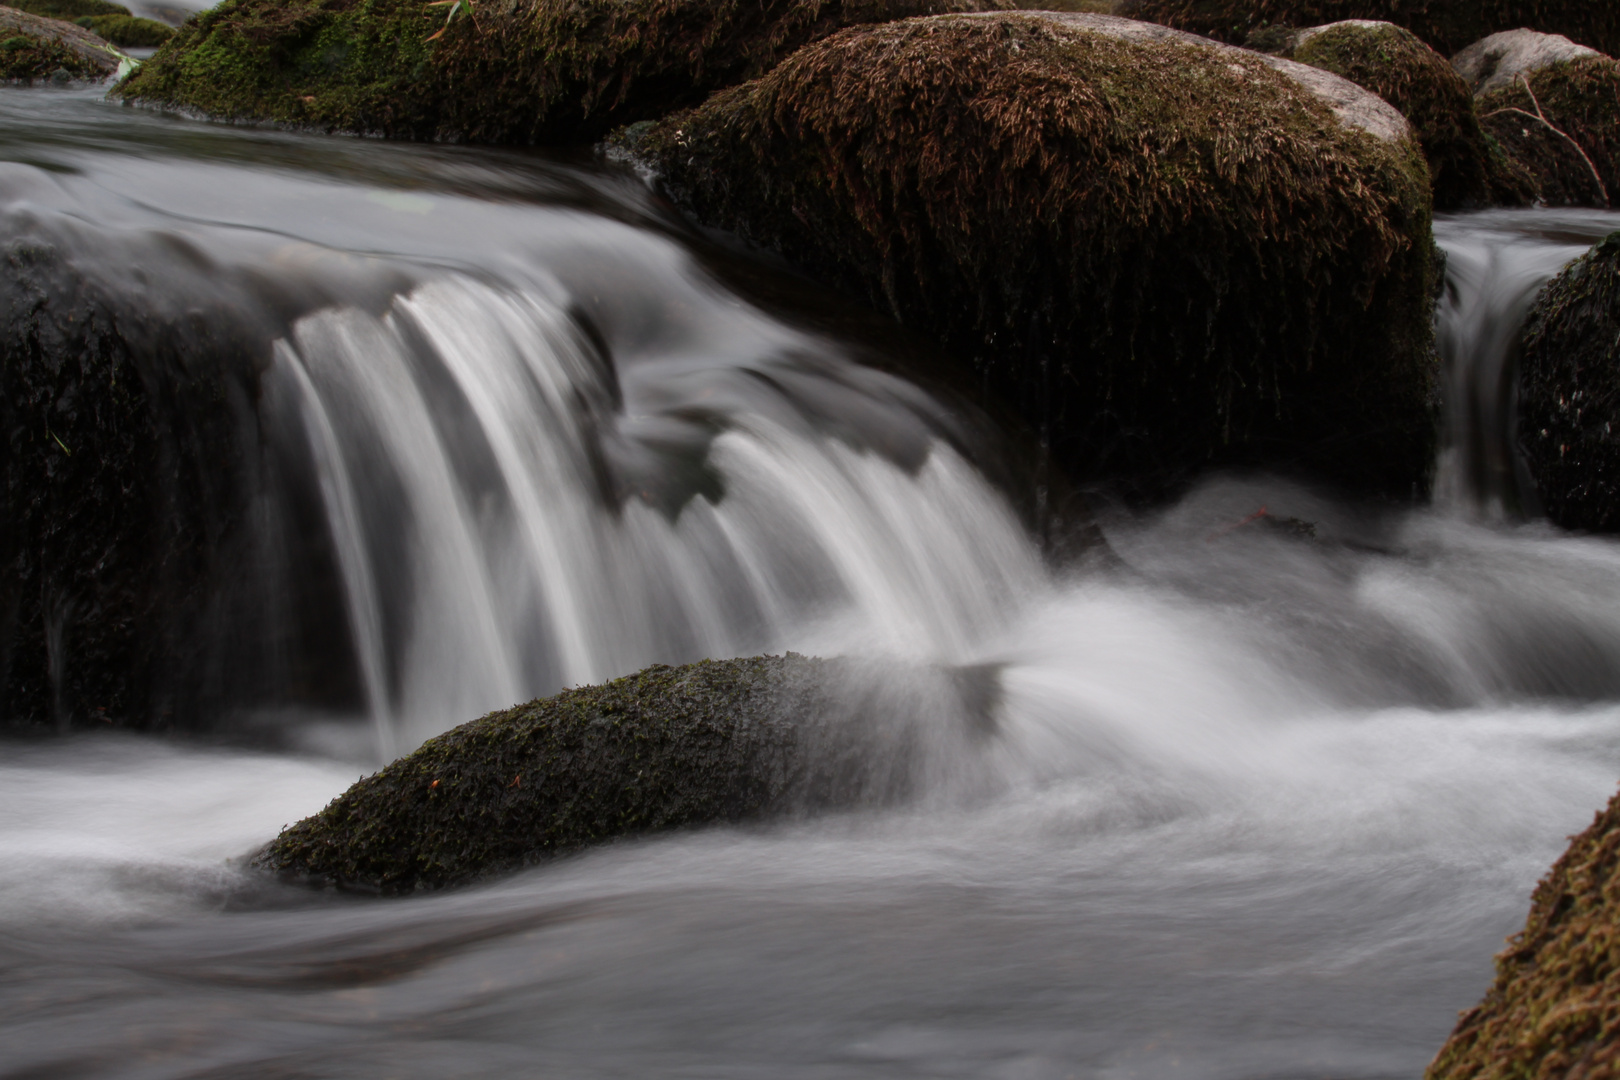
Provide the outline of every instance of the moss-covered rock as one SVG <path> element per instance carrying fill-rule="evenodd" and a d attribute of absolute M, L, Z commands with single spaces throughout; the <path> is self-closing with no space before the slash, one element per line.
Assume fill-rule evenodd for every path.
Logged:
<path fill-rule="evenodd" d="M 1496 980 L 1480 1004 L 1462 1016 L 1454 1032 L 1426 1071 L 1426 1080 L 1596 1080 L 1620 1073 L 1620 798 L 1618 794 L 1585 832 L 1577 837 L 1535 890 L 1526 926 L 1496 959 Z"/>
<path fill-rule="evenodd" d="M 1210 464 L 1253 463 L 1296 468 L 1360 489 L 1409 494 L 1425 481 L 1432 443 L 1431 248 L 1427 168 L 1400 115 L 1370 93 L 1320 70 L 1108 16 L 1013 13 L 920 19 L 842 33 L 798 52 L 770 74 L 626 139 L 695 218 L 781 252 L 813 275 L 863 297 L 940 340 L 1046 437 L 1057 458 L 1076 479 L 1113 479 L 1150 494 Z"/>
<path fill-rule="evenodd" d="M 119 54 L 95 34 L 72 24 L 23 12 L 13 8 L 0 6 L 0 80 L 18 82 L 87 80 L 102 81 L 116 72 Z"/>
<path fill-rule="evenodd" d="M 1502 154 L 1482 132 L 1475 113 L 1471 88 L 1449 63 L 1410 31 L 1387 22 L 1354 20 L 1301 30 L 1259 35 L 1251 45 L 1337 74 L 1372 91 L 1401 111 L 1413 125 L 1429 164 L 1436 210 L 1447 211 L 1498 203 L 1492 187 L 1491 154 Z"/>
<path fill-rule="evenodd" d="M 121 14 L 110 14 L 97 16 L 82 16 L 75 19 L 75 24 L 89 30 L 117 46 L 143 48 L 160 46 L 174 35 L 173 28 L 153 20 Z"/>
<path fill-rule="evenodd" d="M 1484 127 L 1499 143 L 1532 186 L 1537 200 L 1552 205 L 1610 206 L 1620 195 L 1620 63 L 1606 56 L 1595 55 L 1557 62 L 1519 73 L 1518 78 L 1476 96 L 1476 107 Z"/>
<path fill-rule="evenodd" d="M 1121 0 L 1116 13 L 1124 16 L 1156 22 L 1234 43 L 1244 43 L 1253 32 L 1275 26 L 1301 28 L 1354 19 L 1384 20 L 1408 28 L 1443 55 L 1450 56 L 1474 42 L 1496 32 L 1524 27 L 1567 36 L 1578 42 L 1611 53 L 1620 50 L 1620 6 L 1606 0 Z"/>
<path fill-rule="evenodd" d="M 1519 409 L 1519 442 L 1546 514 L 1565 528 L 1610 532 L 1620 531 L 1620 233 L 1615 233 L 1564 270 L 1540 295 L 1527 321 L 1522 340 Z"/>
<path fill-rule="evenodd" d="M 607 684 L 570 690 L 461 725 L 354 785 L 318 814 L 284 830 L 255 861 L 293 879 L 391 894 L 452 885 L 619 837 L 819 810 L 883 804 L 915 796 L 938 767 L 928 751 L 984 735 L 989 701 L 981 672 L 969 677 L 939 672 L 907 679 L 893 670 L 881 675 L 848 662 L 787 655 L 654 667 Z"/>
<path fill-rule="evenodd" d="M 103 0 L 20 0 L 11 7 L 42 17 L 68 21 L 74 21 L 81 17 L 94 17 L 118 15 L 129 16 L 133 13 L 125 6 Z"/>
<path fill-rule="evenodd" d="M 672 0 L 476 0 L 460 7 L 430 6 L 422 0 L 228 0 L 185 23 L 175 38 L 118 89 L 127 101 L 192 110 L 225 119 L 263 121 L 406 138 L 506 143 L 593 141 L 616 125 L 649 118 L 701 100 L 710 91 L 760 74 L 799 46 L 846 26 L 930 13 L 1010 6 L 1010 0 Z"/>

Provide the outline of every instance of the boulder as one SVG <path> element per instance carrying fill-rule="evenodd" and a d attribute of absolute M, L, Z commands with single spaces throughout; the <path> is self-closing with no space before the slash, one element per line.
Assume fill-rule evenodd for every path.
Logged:
<path fill-rule="evenodd" d="M 1448 62 L 1410 31 L 1387 22 L 1352 20 L 1312 28 L 1257 35 L 1265 50 L 1339 75 L 1375 93 L 1400 110 L 1413 125 L 1429 164 L 1436 210 L 1449 211 L 1498 203 L 1492 181 L 1492 155 L 1502 156 L 1479 127 L 1470 87 Z"/>
<path fill-rule="evenodd" d="M 1585 832 L 1579 835 L 1536 888 L 1526 926 L 1496 959 L 1496 979 L 1480 1004 L 1462 1015 L 1454 1031 L 1427 1070 L 1425 1080 L 1544 1080 L 1610 1077 L 1620 1070 L 1620 872 L 1620 798 L 1618 794 Z"/>
<path fill-rule="evenodd" d="M 1545 512 L 1553 522 L 1565 528 L 1605 532 L 1620 531 L 1620 235 L 1618 231 L 1564 270 L 1538 297 L 1523 331 L 1519 383 L 1518 441 Z"/>
<path fill-rule="evenodd" d="M 371 0 L 363 4 L 302 0 L 228 0 L 194 18 L 117 91 L 127 101 L 215 116 L 403 138 L 523 144 L 592 141 L 619 124 L 650 118 L 699 101 L 714 89 L 758 75 L 799 46 L 846 26 L 930 13 L 1010 6 L 1010 0 L 782 0 L 747 5 L 730 0 L 466 0 L 430 6 L 419 0 Z"/>
<path fill-rule="evenodd" d="M 1275 26 L 1301 28 L 1354 19 L 1386 20 L 1409 29 L 1442 54 L 1449 57 L 1488 34 L 1525 27 L 1566 36 L 1580 43 L 1611 53 L 1620 48 L 1620 6 L 1606 0 L 1120 0 L 1116 14 L 1160 23 L 1234 43 L 1245 42 L 1255 31 Z"/>
<path fill-rule="evenodd" d="M 152 47 L 162 44 L 173 33 L 172 28 L 154 20 L 135 17 L 127 7 L 104 0 L 17 0 L 12 6 L 21 11 L 48 18 L 72 22 L 113 44 L 124 47 Z"/>
<path fill-rule="evenodd" d="M 1332 479 L 1350 488 L 1408 497 L 1425 486 L 1434 434 L 1431 290 L 1434 280 L 1427 167 L 1403 117 L 1373 94 L 1322 70 L 1113 17 L 1050 12 L 933 17 L 844 32 L 801 50 L 768 75 L 620 139 L 696 219 L 780 252 L 812 275 L 864 298 L 941 341 L 991 393 L 1021 412 L 1072 476 L 1151 496 L 1210 465 L 1260 464 Z"/>
<path fill-rule="evenodd" d="M 569 690 L 456 727 L 351 787 L 318 814 L 286 829 L 254 861 L 289 880 L 395 895 L 463 883 L 620 837 L 895 802 L 917 797 L 941 779 L 964 748 L 990 734 L 995 683 L 993 672 L 883 672 L 848 661 L 812 659 L 793 654 L 656 667 L 601 685 Z"/>
<path fill-rule="evenodd" d="M 97 82 L 105 80 L 117 71 L 122 56 L 105 41 L 81 27 L 0 5 L 0 79 L 15 82 L 53 81 L 67 83 L 75 80 Z"/>
<path fill-rule="evenodd" d="M 1573 47 L 1565 39 L 1524 33 L 1487 39 L 1478 52 L 1471 48 L 1461 55 L 1464 74 L 1479 79 L 1482 89 L 1474 101 L 1483 127 L 1497 140 L 1529 186 L 1536 200 L 1551 205 L 1609 206 L 1620 193 L 1620 64 L 1609 57 Z"/>

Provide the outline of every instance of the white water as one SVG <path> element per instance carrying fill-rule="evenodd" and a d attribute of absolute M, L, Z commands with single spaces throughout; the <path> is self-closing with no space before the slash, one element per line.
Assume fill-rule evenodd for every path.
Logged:
<path fill-rule="evenodd" d="M 281 330 L 262 405 L 268 437 L 301 449 L 340 573 L 330 605 L 354 641 L 365 715 L 301 725 L 300 754 L 110 734 L 5 745 L 0 768 L 0 1077 L 516 1077 L 1413 1077 L 1489 980 L 1491 953 L 1522 920 L 1531 885 L 1620 778 L 1620 547 L 1453 511 L 1371 514 L 1266 480 L 1214 480 L 1160 514 L 1101 522 L 1117 561 L 1047 569 L 945 406 L 901 378 L 860 365 L 857 346 L 743 299 L 636 206 L 570 204 L 569 183 L 617 185 L 531 161 L 163 124 L 62 96 L 42 119 L 9 90 L 12 160 L 49 160 L 52 179 L 6 173 L 19 205 L 66 237 L 94 215 L 99 252 L 141 251 L 150 232 L 180 234 L 230 265 L 272 265 L 330 296 Z M 239 857 L 340 791 L 374 756 L 517 697 L 666 660 L 784 648 L 999 666 L 998 735 L 974 751 L 999 781 L 989 794 L 912 809 L 622 842 L 475 889 L 381 904 L 284 888 L 242 870 Z M 1470 298 L 1496 295 L 1469 266 L 1518 283 L 1556 268 L 1547 247 L 1515 248 L 1523 218 L 1443 225 L 1457 275 L 1447 340 L 1499 340 Z M 1315 542 L 1238 524 L 1261 507 L 1316 523 Z"/>

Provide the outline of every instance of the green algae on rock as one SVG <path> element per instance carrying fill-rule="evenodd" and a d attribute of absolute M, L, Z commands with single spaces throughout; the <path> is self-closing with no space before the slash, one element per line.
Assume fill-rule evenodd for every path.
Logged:
<path fill-rule="evenodd" d="M 1410 31 L 1387 22 L 1353 20 L 1283 34 L 1275 53 L 1334 73 L 1363 86 L 1396 107 L 1412 123 L 1430 167 L 1436 210 L 1450 211 L 1499 202 L 1492 181 L 1492 155 L 1503 156 L 1481 129 L 1475 113 L 1471 88 L 1450 64 Z"/>
<path fill-rule="evenodd" d="M 1565 36 L 1610 54 L 1620 49 L 1620 5 L 1604 0 L 1120 0 L 1118 15 L 1160 23 L 1234 43 L 1244 43 L 1254 32 L 1273 26 L 1301 28 L 1354 19 L 1383 20 L 1405 27 L 1447 57 L 1489 34 L 1524 27 Z"/>
<path fill-rule="evenodd" d="M 710 91 L 763 73 L 798 46 L 850 25 L 946 11 L 974 11 L 1010 4 L 1010 0 L 772 0 L 758 5 L 731 0 L 478 0 L 446 25 L 445 9 L 414 0 L 227 0 L 187 22 L 166 46 L 118 89 L 124 100 L 194 111 L 229 120 L 250 120 L 402 138 L 524 144 L 590 141 L 617 126 L 698 102 Z"/>
<path fill-rule="evenodd" d="M 978 684 L 948 676 L 912 681 L 865 671 L 850 662 L 789 655 L 659 666 L 601 685 L 578 688 L 481 718 L 445 733 L 348 789 L 321 812 L 286 829 L 256 859 L 257 864 L 293 879 L 393 895 L 457 884 L 620 837 L 819 810 L 891 803 L 917 793 L 927 771 L 925 742 L 984 731 L 988 698 Z"/>
<path fill-rule="evenodd" d="M 1529 180 L 1539 201 L 1552 205 L 1610 206 L 1620 195 L 1620 64 L 1608 56 L 1594 55 L 1543 66 L 1477 96 L 1475 105 L 1483 124 Z"/>
<path fill-rule="evenodd" d="M 102 81 L 114 74 L 119 64 L 119 54 L 105 41 L 81 27 L 0 5 L 0 81 L 31 82 L 52 79 Z"/>
<path fill-rule="evenodd" d="M 1620 795 L 1615 796 L 1587 830 L 1576 837 L 1535 890 L 1526 926 L 1496 959 L 1496 979 L 1482 1001 L 1461 1017 L 1455 1029 L 1425 1073 L 1425 1080 L 1598 1080 L 1620 1074 Z"/>
<path fill-rule="evenodd" d="M 1564 270 L 1539 296 L 1523 331 L 1519 386 L 1519 443 L 1545 511 L 1552 521 L 1565 528 L 1605 532 L 1620 531 L 1620 235 L 1618 231 Z"/>
<path fill-rule="evenodd" d="M 1111 479 L 1148 495 L 1210 464 L 1259 464 L 1299 470 L 1355 489 L 1408 496 L 1425 485 L 1434 435 L 1430 209 L 1427 168 L 1403 118 L 1374 95 L 1322 71 L 1110 16 L 1009 13 L 935 17 L 843 32 L 797 53 L 768 75 L 623 139 L 696 219 L 780 252 L 804 269 L 933 334 L 1047 438 L 1058 460 L 1077 480 Z"/>

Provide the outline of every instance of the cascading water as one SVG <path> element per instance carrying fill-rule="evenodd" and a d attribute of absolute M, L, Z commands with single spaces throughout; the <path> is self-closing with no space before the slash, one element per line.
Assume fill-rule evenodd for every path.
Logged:
<path fill-rule="evenodd" d="M 1518 925 L 1535 878 L 1612 791 L 1620 762 L 1620 554 L 1610 542 L 1486 519 L 1514 508 L 1504 381 L 1514 315 L 1536 282 L 1620 215 L 1502 214 L 1442 221 L 1453 276 L 1443 317 L 1453 431 L 1437 511 L 1369 512 L 1265 479 L 1215 478 L 1157 515 L 1103 517 L 1111 557 L 1047 566 L 993 475 L 997 454 L 971 410 L 869 361 L 884 359 L 779 271 L 734 262 L 681 231 L 632 178 L 585 163 L 211 127 L 118 110 L 84 94 L 0 90 L 0 231 L 63 251 L 107 292 L 185 326 L 189 310 L 222 311 L 262 346 L 250 368 L 254 540 L 227 574 L 263 582 L 225 615 L 256 623 L 227 671 L 305 672 L 224 701 L 213 742 L 111 734 L 6 743 L 0 765 L 0 1076 L 236 1077 L 567 1076 L 1413 1077 L 1485 984 L 1499 939 Z M 491 707 L 656 662 L 789 648 L 889 665 L 903 690 L 904 663 L 979 665 L 1000 674 L 994 737 L 940 745 L 995 780 L 906 808 L 622 842 L 473 889 L 383 903 L 264 882 L 239 859 L 385 756 Z M 1292 516 L 1315 530 L 1266 528 Z"/>

